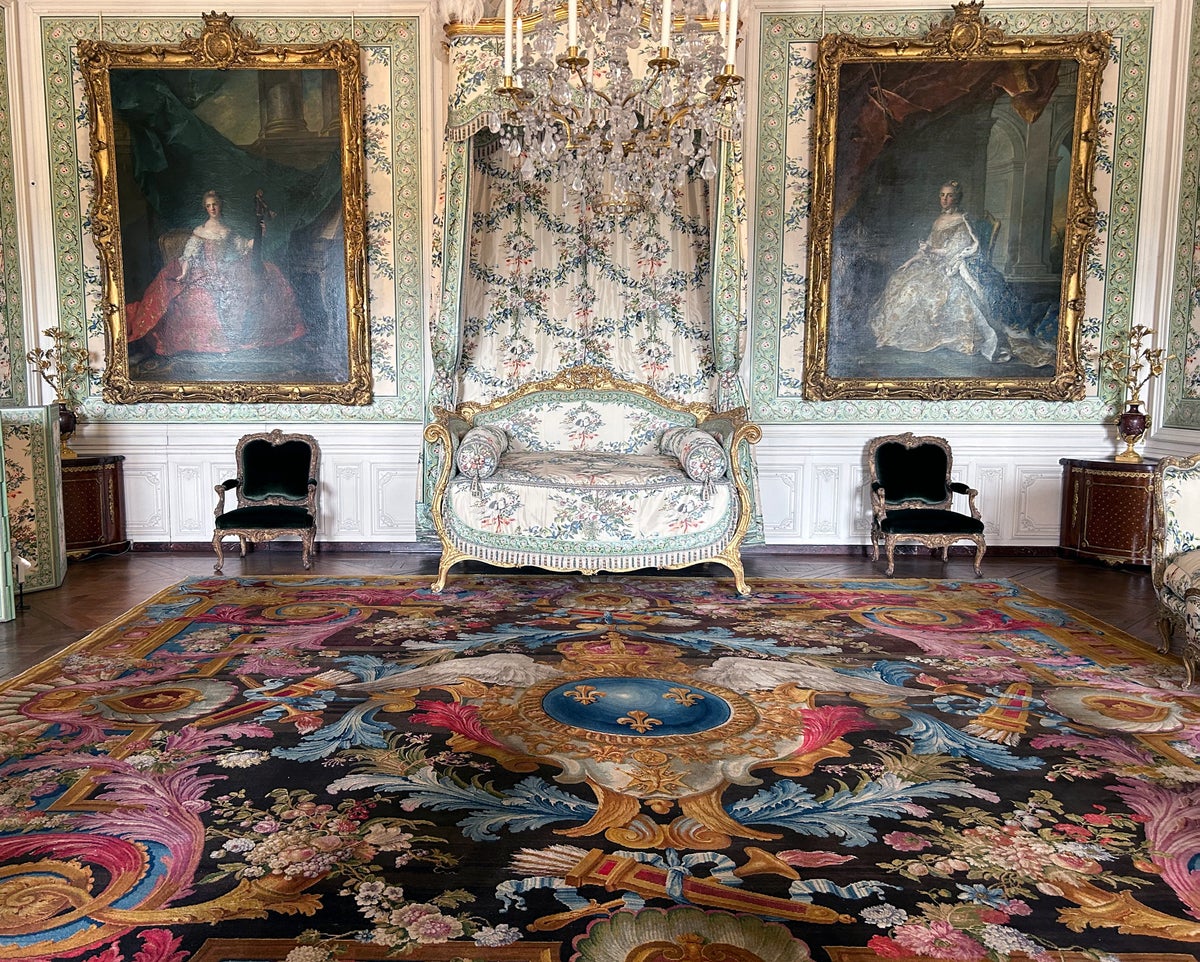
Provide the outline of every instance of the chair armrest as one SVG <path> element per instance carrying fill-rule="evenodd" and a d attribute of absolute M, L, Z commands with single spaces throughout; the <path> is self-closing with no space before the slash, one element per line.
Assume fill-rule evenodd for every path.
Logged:
<path fill-rule="evenodd" d="M 423 435 L 426 442 L 440 447 L 438 474 L 435 484 L 431 504 L 431 509 L 434 515 L 435 524 L 439 522 L 441 511 L 441 501 L 447 487 L 456 470 L 456 456 L 459 444 L 471 427 L 469 423 L 454 412 L 436 406 L 433 411 L 435 419 L 426 427 Z"/>
<path fill-rule="evenodd" d="M 228 490 L 236 489 L 239 485 L 238 479 L 228 479 L 214 486 L 215 493 L 219 496 L 214 512 L 214 517 L 218 517 L 225 512 L 225 495 Z"/>
<path fill-rule="evenodd" d="M 954 493 L 965 495 L 968 497 L 969 509 L 972 517 L 976 519 L 981 519 L 981 515 L 976 502 L 978 491 L 962 482 L 951 482 L 949 485 L 950 490 Z"/>
<path fill-rule="evenodd" d="M 738 408 L 716 413 L 697 425 L 699 429 L 716 437 L 724 447 L 730 476 L 734 482 L 738 497 L 742 524 L 747 524 L 753 509 L 751 490 L 753 479 L 748 466 L 750 462 L 750 446 L 761 440 L 763 430 L 756 424 L 746 419 L 746 408 Z"/>
<path fill-rule="evenodd" d="M 878 481 L 873 481 L 870 486 L 870 497 L 873 515 L 876 521 L 880 521 L 887 517 L 887 505 L 885 488 L 882 482 Z"/>

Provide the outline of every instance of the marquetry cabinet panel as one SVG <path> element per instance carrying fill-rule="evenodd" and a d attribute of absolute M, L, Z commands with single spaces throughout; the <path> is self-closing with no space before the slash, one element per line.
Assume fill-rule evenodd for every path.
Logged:
<path fill-rule="evenodd" d="M 62 463 L 64 527 L 68 559 L 82 559 L 94 554 L 120 553 L 128 549 L 130 544 L 126 537 L 124 511 L 124 492 L 122 468 L 124 455 L 66 458 Z"/>
<path fill-rule="evenodd" d="M 1152 540 L 1152 488 L 1154 461 L 1120 462 L 1114 460 L 1060 459 L 1063 470 L 1063 494 L 1060 534 L 1060 547 L 1063 553 L 1073 557 L 1090 558 L 1113 564 L 1149 565 Z"/>

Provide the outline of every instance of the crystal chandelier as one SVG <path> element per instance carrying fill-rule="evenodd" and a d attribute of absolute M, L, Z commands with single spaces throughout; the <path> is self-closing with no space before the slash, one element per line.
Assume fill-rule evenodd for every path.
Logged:
<path fill-rule="evenodd" d="M 588 207 L 611 214 L 669 211 L 674 205 L 676 192 L 695 174 L 709 180 L 715 175 L 718 141 L 739 139 L 744 115 L 741 79 L 734 67 L 738 22 L 738 0 L 721 0 L 715 20 L 709 18 L 705 0 L 675 0 L 683 15 L 677 17 L 669 0 L 590 0 L 580 17 L 579 0 L 568 0 L 565 18 L 554 0 L 532 0 L 539 8 L 518 14 L 514 0 L 504 0 L 504 49 L 502 85 L 496 91 L 501 106 L 489 123 L 524 180 L 553 178 Z"/>

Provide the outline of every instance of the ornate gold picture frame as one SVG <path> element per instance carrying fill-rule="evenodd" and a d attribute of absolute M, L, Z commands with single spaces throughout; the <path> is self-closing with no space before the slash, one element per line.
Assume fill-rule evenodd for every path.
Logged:
<path fill-rule="evenodd" d="M 804 384 L 805 398 L 1035 398 L 1067 401 L 1083 396 L 1084 376 L 1078 346 L 1087 262 L 1098 220 L 1093 188 L 1102 74 L 1112 39 L 1102 32 L 1046 37 L 1009 37 L 986 21 L 978 3 L 964 3 L 919 41 L 827 35 L 819 43 L 815 105 L 814 186 L 810 225 Z"/>
<path fill-rule="evenodd" d="M 365 197 L 360 48 L 352 41 L 264 46 L 232 25 L 229 15 L 205 14 L 203 33 L 173 46 L 79 41 L 78 55 L 87 95 L 95 189 L 89 216 L 101 263 L 107 359 L 102 394 L 109 403 L 176 401 L 337 403 L 358 406 L 372 401 L 366 298 Z"/>

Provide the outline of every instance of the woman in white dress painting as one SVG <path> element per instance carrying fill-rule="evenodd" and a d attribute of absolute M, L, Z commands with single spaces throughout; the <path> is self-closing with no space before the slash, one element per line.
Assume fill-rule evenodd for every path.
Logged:
<path fill-rule="evenodd" d="M 894 271 L 870 313 L 869 323 L 878 347 L 925 353 L 942 348 L 1000 363 L 1016 359 L 1035 367 L 1054 363 L 1054 347 L 1013 328 L 1002 315 L 1013 297 L 1003 277 L 981 255 L 981 239 L 961 208 L 963 193 L 959 181 L 948 181 L 939 188 L 939 212 L 926 239 L 920 242 L 918 252 Z"/>

